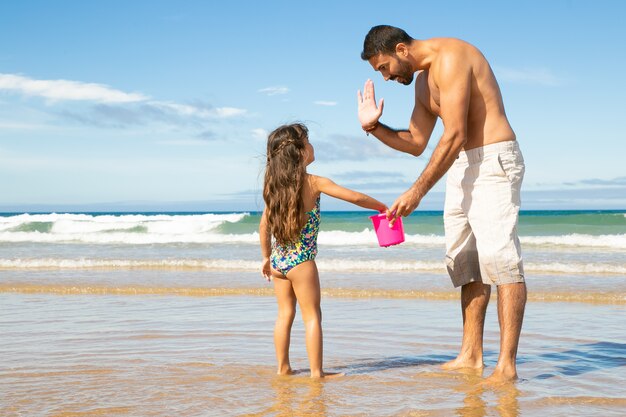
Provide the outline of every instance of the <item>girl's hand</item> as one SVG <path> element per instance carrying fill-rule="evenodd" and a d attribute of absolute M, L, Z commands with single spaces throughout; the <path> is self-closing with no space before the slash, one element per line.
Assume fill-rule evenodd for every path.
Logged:
<path fill-rule="evenodd" d="M 262 264 L 262 275 L 264 279 L 268 282 L 272 281 L 271 280 L 271 272 L 270 259 L 268 258 L 264 258 Z"/>
<path fill-rule="evenodd" d="M 365 82 L 363 94 L 362 96 L 360 89 L 357 94 L 358 104 L 358 117 L 362 127 L 365 130 L 372 128 L 378 121 L 382 114 L 384 105 L 384 99 L 381 99 L 378 107 L 377 108 L 375 97 L 374 86 L 373 82 L 369 79 Z"/>

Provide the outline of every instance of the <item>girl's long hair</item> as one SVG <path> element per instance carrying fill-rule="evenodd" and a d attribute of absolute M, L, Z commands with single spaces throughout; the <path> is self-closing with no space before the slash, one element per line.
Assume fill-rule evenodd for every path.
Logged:
<path fill-rule="evenodd" d="M 301 231 L 304 211 L 303 206 L 302 192 L 306 178 L 305 152 L 308 135 L 308 129 L 302 123 L 279 126 L 268 136 L 267 149 L 267 158 L 264 181 L 263 193 L 269 230 L 279 244 L 283 244 L 297 241 Z"/>

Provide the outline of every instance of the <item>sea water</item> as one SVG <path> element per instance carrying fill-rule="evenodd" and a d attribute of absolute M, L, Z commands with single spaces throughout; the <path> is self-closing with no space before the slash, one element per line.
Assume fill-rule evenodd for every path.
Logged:
<path fill-rule="evenodd" d="M 0 416 L 176 415 L 181 416 L 228 415 L 417 415 L 421 416 L 626 415 L 626 216 L 624 211 L 550 211 L 522 212 L 519 224 L 529 295 L 518 360 L 519 382 L 499 389 L 482 389 L 479 382 L 494 369 L 499 344 L 495 292 L 487 313 L 484 373 L 442 371 L 439 365 L 457 355 L 462 329 L 458 290 L 452 288 L 443 263 L 445 245 L 441 212 L 418 212 L 405 219 L 406 243 L 380 249 L 366 212 L 322 212 L 318 261 L 323 295 L 326 370 L 344 372 L 347 376 L 327 382 L 312 381 L 306 376 L 307 362 L 300 317 L 295 320 L 292 342 L 292 365 L 302 373 L 292 377 L 276 377 L 272 333 L 276 310 L 272 287 L 261 278 L 258 227 L 259 213 L 5 213 L 0 218 Z"/>

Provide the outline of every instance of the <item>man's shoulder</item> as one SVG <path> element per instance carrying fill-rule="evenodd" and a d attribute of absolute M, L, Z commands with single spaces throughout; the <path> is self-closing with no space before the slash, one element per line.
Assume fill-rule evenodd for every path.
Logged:
<path fill-rule="evenodd" d="M 462 40 L 454 38 L 446 38 L 446 41 L 441 43 L 437 54 L 430 68 L 432 77 L 438 84 L 441 78 L 452 75 L 455 76 L 459 73 L 472 70 L 473 66 L 477 64 L 477 58 L 482 56 L 476 47 Z"/>
<path fill-rule="evenodd" d="M 449 37 L 442 37 L 438 38 L 432 38 L 428 40 L 441 49 L 446 50 L 450 48 L 477 48 L 473 44 L 469 43 L 469 42 L 459 38 Z"/>
<path fill-rule="evenodd" d="M 482 55 L 477 47 L 466 41 L 456 38 L 437 38 L 437 52 L 433 63 L 436 67 L 438 63 L 447 62 L 452 62 L 461 61 L 457 63 L 461 63 L 464 61 L 470 61 L 472 57 L 476 56 L 476 54 Z"/>

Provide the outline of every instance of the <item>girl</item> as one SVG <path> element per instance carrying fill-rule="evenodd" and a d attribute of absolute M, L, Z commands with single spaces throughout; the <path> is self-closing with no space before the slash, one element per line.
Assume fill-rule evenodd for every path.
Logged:
<path fill-rule="evenodd" d="M 320 196 L 321 192 L 371 210 L 387 211 L 385 204 L 367 195 L 344 188 L 326 178 L 308 174 L 306 168 L 314 159 L 314 150 L 308 139 L 308 129 L 302 124 L 292 124 L 279 127 L 268 136 L 267 159 L 263 191 L 265 205 L 259 228 L 263 261 L 262 274 L 269 282 L 272 277 L 278 304 L 278 315 L 275 326 L 274 337 L 279 376 L 293 373 L 289 359 L 290 332 L 295 315 L 295 303 L 299 303 L 305 327 L 306 346 L 310 365 L 311 378 L 319 378 L 332 376 L 323 372 L 322 363 L 322 339 L 319 274 L 314 260 L 317 253 L 317 238 L 320 220 Z"/>

